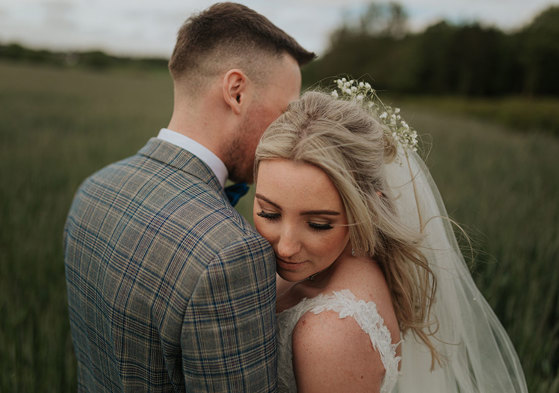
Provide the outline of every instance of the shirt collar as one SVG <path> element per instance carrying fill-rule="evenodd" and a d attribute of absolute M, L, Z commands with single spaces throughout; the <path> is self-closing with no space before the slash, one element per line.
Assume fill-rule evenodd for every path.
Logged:
<path fill-rule="evenodd" d="M 211 151 L 203 145 L 184 135 L 166 128 L 160 130 L 157 138 L 173 144 L 186 150 L 198 157 L 201 160 L 214 172 L 222 187 L 224 187 L 228 176 L 228 171 L 224 163 Z"/>

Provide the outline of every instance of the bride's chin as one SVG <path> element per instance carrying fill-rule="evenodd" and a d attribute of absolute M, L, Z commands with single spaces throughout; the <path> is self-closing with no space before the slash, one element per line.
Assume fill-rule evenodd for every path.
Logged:
<path fill-rule="evenodd" d="M 298 282 L 302 281 L 306 279 L 302 274 L 289 271 L 283 271 L 278 269 L 277 272 L 280 277 L 284 280 L 290 282 Z"/>

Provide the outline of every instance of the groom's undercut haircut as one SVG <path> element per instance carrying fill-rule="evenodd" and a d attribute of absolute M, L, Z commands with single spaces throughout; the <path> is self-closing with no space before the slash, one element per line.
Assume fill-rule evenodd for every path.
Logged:
<path fill-rule="evenodd" d="M 225 69 L 239 68 L 258 83 L 264 80 L 267 73 L 266 64 L 274 59 L 279 60 L 284 53 L 291 55 L 301 66 L 314 59 L 315 54 L 304 49 L 292 37 L 276 26 L 265 17 L 251 9 L 241 4 L 227 2 L 215 4 L 198 14 L 190 17 L 179 30 L 175 47 L 169 62 L 169 70 L 174 80 L 186 81 L 195 86 L 202 85 L 205 77 L 214 76 Z"/>

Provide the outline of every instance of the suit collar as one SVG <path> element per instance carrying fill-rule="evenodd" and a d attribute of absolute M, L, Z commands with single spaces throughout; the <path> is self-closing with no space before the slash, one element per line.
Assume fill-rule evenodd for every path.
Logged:
<path fill-rule="evenodd" d="M 223 188 L 224 187 L 228 177 L 228 171 L 225 165 L 217 155 L 199 142 L 184 135 L 163 127 L 158 134 L 158 138 L 171 143 L 188 151 L 196 156 L 203 161 L 206 165 L 210 167 L 220 182 Z"/>
<path fill-rule="evenodd" d="M 198 178 L 212 187 L 219 191 L 223 190 L 222 186 L 214 173 L 205 163 L 196 156 L 188 151 L 173 144 L 157 138 L 151 138 L 145 146 L 139 150 L 138 154 L 142 155 L 161 162 Z"/>

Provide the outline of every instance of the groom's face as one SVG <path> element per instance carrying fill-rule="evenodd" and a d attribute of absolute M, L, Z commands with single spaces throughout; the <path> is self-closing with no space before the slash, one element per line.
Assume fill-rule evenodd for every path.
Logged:
<path fill-rule="evenodd" d="M 238 153 L 235 161 L 234 170 L 230 177 L 237 181 L 245 181 L 249 183 L 253 181 L 253 165 L 256 147 L 265 129 L 284 112 L 289 104 L 299 98 L 301 85 L 301 73 L 297 62 L 291 56 L 285 55 L 273 68 L 275 72 L 268 76 L 267 81 L 258 88 L 256 96 L 249 108 L 246 116 L 239 130 L 239 137 L 237 145 Z"/>

